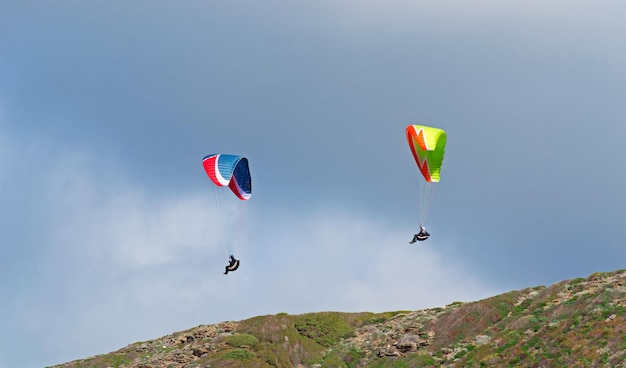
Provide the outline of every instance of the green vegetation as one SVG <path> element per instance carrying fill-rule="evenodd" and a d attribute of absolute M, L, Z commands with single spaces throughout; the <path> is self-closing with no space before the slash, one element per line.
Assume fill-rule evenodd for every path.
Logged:
<path fill-rule="evenodd" d="M 323 358 L 323 359 L 321 363 L 321 368 L 352 368 L 352 366 L 348 366 L 341 358 L 338 354 L 334 353 L 332 353 Z"/>
<path fill-rule="evenodd" d="M 362 319 L 361 324 L 381 324 L 386 322 L 392 318 L 399 315 L 409 313 L 409 311 L 397 311 L 393 312 L 386 312 L 368 315 Z"/>
<path fill-rule="evenodd" d="M 236 347 L 254 347 L 260 342 L 256 336 L 249 334 L 235 334 L 228 337 L 224 339 L 224 342 L 229 345 Z"/>
<path fill-rule="evenodd" d="M 348 337 L 352 333 L 354 329 L 339 313 L 319 313 L 317 314 L 311 314 L 298 317 L 295 322 L 295 327 L 301 335 L 306 336 L 322 346 L 329 347 L 337 342 L 342 338 Z"/>
<path fill-rule="evenodd" d="M 79 361 L 75 368 L 100 367 L 109 367 L 118 368 L 124 365 L 129 364 L 133 362 L 133 360 L 129 358 L 124 354 L 120 354 L 112 353 L 114 354 L 105 355 L 97 357 L 90 359 Z"/>
<path fill-rule="evenodd" d="M 461 306 L 466 303 L 461 301 L 456 301 L 451 303 L 447 305 L 445 306 L 447 307 L 457 307 Z"/>
<path fill-rule="evenodd" d="M 407 368 L 416 367 L 411 365 L 403 359 L 391 358 L 381 358 L 371 363 L 367 368 Z"/>
<path fill-rule="evenodd" d="M 238 360 L 242 361 L 252 359 L 255 355 L 251 352 L 245 349 L 236 349 L 234 350 L 228 351 L 224 356 L 224 358 L 234 360 Z"/>
<path fill-rule="evenodd" d="M 365 352 L 359 349 L 355 348 L 352 348 L 341 354 L 341 360 L 345 363 L 348 368 L 353 368 L 357 367 L 357 364 L 366 356 Z"/>

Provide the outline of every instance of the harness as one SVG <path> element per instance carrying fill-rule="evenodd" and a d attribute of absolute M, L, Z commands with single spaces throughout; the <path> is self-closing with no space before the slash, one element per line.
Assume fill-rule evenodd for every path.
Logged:
<path fill-rule="evenodd" d="M 237 270 L 240 264 L 240 261 L 238 260 L 234 260 L 232 263 L 231 261 L 227 267 L 228 272 L 229 271 L 233 271 Z"/>

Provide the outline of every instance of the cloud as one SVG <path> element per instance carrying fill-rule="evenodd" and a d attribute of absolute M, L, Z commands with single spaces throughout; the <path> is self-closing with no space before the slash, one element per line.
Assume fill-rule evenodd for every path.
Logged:
<path fill-rule="evenodd" d="M 280 249 L 279 253 L 273 251 L 274 263 L 281 265 L 268 270 L 268 282 L 275 294 L 281 296 L 286 307 L 291 306 L 286 312 L 297 312 L 329 309 L 349 311 L 379 311 L 395 309 L 418 309 L 440 305 L 457 299 L 470 300 L 486 295 L 490 290 L 471 275 L 463 265 L 449 260 L 437 252 L 438 242 L 435 238 L 421 246 L 411 246 L 407 243 L 413 235 L 380 220 L 357 216 L 335 209 L 319 209 L 316 213 L 294 220 L 280 219 L 282 231 L 270 235 L 274 243 L 273 249 Z M 274 298 L 268 296 L 268 304 Z"/>

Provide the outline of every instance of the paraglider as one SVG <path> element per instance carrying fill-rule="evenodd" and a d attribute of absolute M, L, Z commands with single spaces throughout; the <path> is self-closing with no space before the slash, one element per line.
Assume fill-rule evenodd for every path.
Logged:
<path fill-rule="evenodd" d="M 224 274 L 228 274 L 229 270 L 231 272 L 237 270 L 239 266 L 240 262 L 239 260 L 235 259 L 233 255 L 230 255 L 229 258 L 229 264 L 225 267 L 225 271 Z"/>
<path fill-rule="evenodd" d="M 413 238 L 409 243 L 412 244 L 418 241 L 423 241 L 427 239 L 431 235 L 426 231 L 425 227 L 422 226 L 420 227 L 420 231 L 417 235 L 416 233 Z"/>
<path fill-rule="evenodd" d="M 233 217 L 223 219 L 227 226 L 235 226 L 239 219 L 232 214 L 239 211 L 231 207 L 237 207 L 237 204 L 231 203 L 228 209 L 224 208 L 228 206 L 224 203 L 224 187 L 228 187 L 233 194 L 241 201 L 246 201 L 250 199 L 252 190 L 251 185 L 251 177 L 249 167 L 248 159 L 242 156 L 226 154 L 213 154 L 203 157 L 203 166 L 211 181 L 216 185 L 215 190 L 217 206 L 223 214 L 230 213 Z M 238 269 L 240 261 L 234 258 L 233 253 L 233 240 L 227 233 L 226 240 L 228 244 L 229 264 L 226 268 L 224 274 Z"/>
<path fill-rule="evenodd" d="M 419 201 L 419 220 L 420 232 L 416 234 L 410 244 L 428 239 L 430 235 L 426 230 L 424 226 L 427 217 L 437 184 L 440 180 L 440 174 L 444 156 L 447 135 L 444 130 L 437 128 L 419 125 L 411 125 L 406 128 L 406 135 L 411 151 L 421 175 L 418 179 L 420 192 Z"/>

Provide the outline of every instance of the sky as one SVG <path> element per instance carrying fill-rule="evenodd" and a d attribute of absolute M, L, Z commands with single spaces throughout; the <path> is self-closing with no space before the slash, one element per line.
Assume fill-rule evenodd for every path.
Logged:
<path fill-rule="evenodd" d="M 96 355 L 200 325 L 280 313 L 298 314 L 321 311 L 376 312 L 439 307 L 457 301 L 472 301 L 509 291 L 625 268 L 626 142 L 626 3 L 618 0 L 572 1 L 351 0 L 183 1 L 149 0 L 0 0 L 0 326 L 0 368 L 47 366 Z M 448 138 L 441 176 L 426 224 L 432 237 L 423 243 L 408 245 L 418 226 L 418 171 L 405 138 L 405 127 L 414 123 L 445 128 Z M 210 153 L 240 154 L 249 158 L 253 189 L 252 199 L 243 203 L 217 192 L 202 168 L 201 158 Z M 222 275 L 230 249 L 242 263 L 238 271 Z"/>

